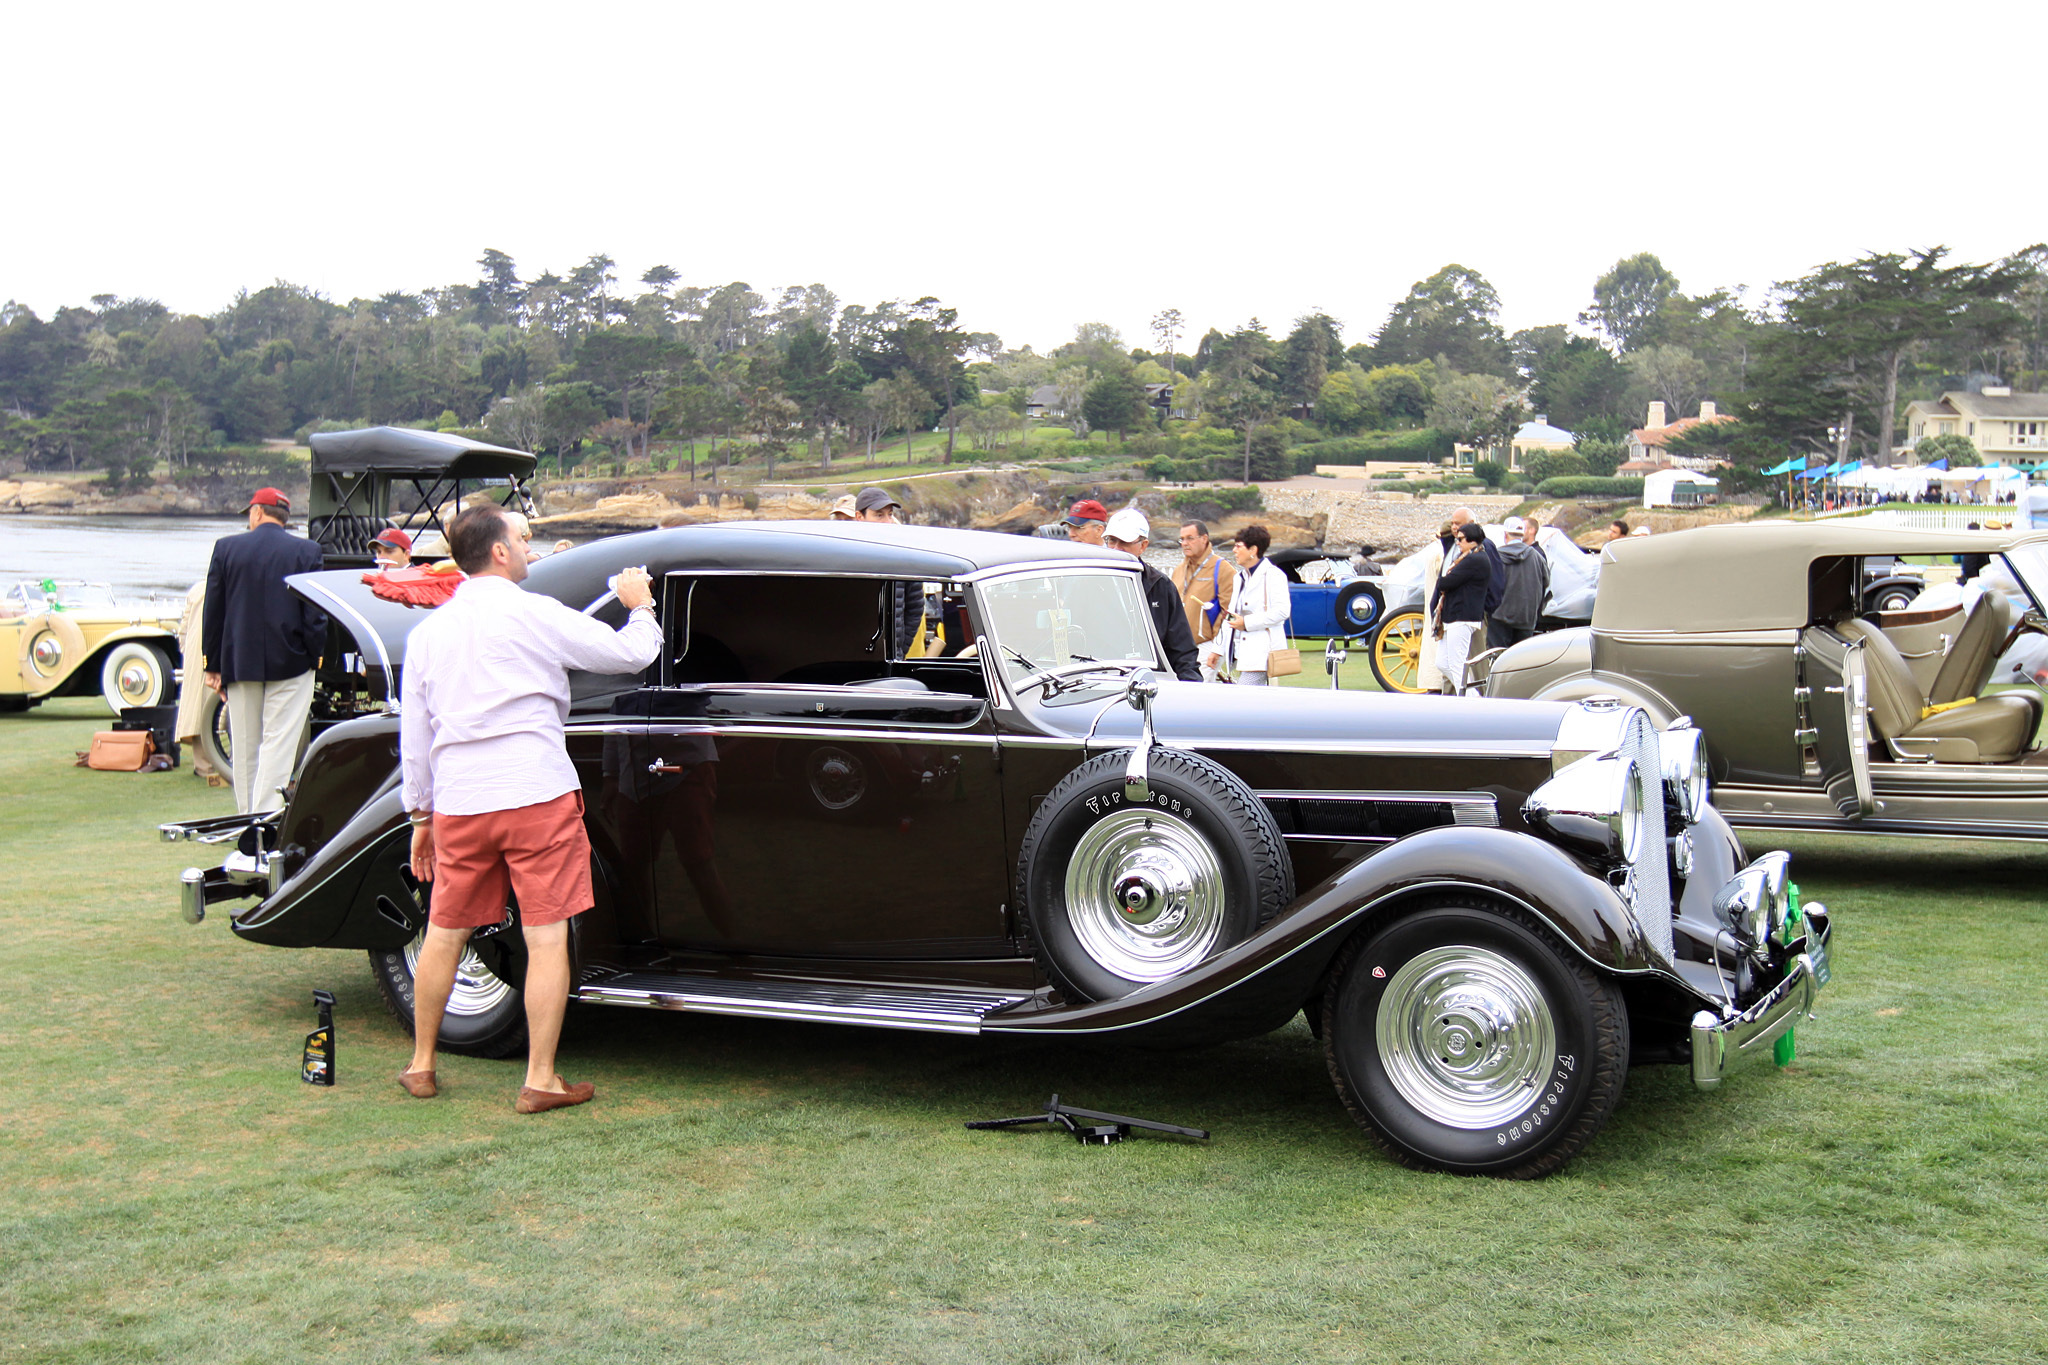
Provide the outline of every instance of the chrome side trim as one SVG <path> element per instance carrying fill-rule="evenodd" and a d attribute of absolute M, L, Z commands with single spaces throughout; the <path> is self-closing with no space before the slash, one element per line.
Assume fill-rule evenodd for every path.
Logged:
<path fill-rule="evenodd" d="M 1601 630 L 1596 627 L 1593 634 L 1618 643 L 1645 645 L 1688 645 L 1788 646 L 1797 645 L 1799 632 L 1796 628 L 1763 628 L 1744 630 L 1696 631 L 1668 630 Z"/>
<path fill-rule="evenodd" d="M 359 647 L 365 638 L 375 646 L 380 665 L 386 676 L 386 714 L 399 714 L 400 701 L 394 667 L 381 637 L 355 609 L 343 599 L 316 583 L 308 582 L 294 585 L 296 590 L 322 599 L 332 610 L 353 622 Z"/>
<path fill-rule="evenodd" d="M 1287 752 L 1402 757 L 1410 756 L 1449 757 L 1460 759 L 1513 758 L 1551 759 L 1553 748 L 1549 741 L 1495 742 L 1488 744 L 1458 744 L 1455 753 L 1446 753 L 1446 741 L 1400 740 L 1275 740 L 1269 736 L 1214 737 L 1185 741 L 1166 735 L 1162 742 L 1168 746 L 1199 752 L 1247 750 L 1269 751 L 1282 746 Z M 1028 747 L 1080 748 L 1080 741 L 1067 738 L 1020 736 L 1005 739 L 1005 743 Z M 1088 742 L 1086 748 L 1096 751 L 1131 747 L 1129 738 L 1099 737 Z"/>
<path fill-rule="evenodd" d="M 1474 811 L 1497 811 L 1497 797 L 1490 793 L 1454 792 L 1436 792 L 1420 790 L 1312 789 L 1261 789 L 1254 792 L 1260 799 L 1447 804 L 1459 809 L 1470 808 Z M 1464 815 L 1456 820 L 1462 824 L 1498 824 L 1497 816 L 1491 820 Z"/>
<path fill-rule="evenodd" d="M 576 988 L 573 998 L 593 1003 L 737 1016 L 966 1034 L 980 1033 L 984 1015 L 1029 999 L 1026 994 L 930 990 L 891 990 L 829 983 L 794 981 L 736 981 L 722 978 L 640 973 L 616 977 Z"/>
<path fill-rule="evenodd" d="M 1753 1007 L 1723 1019 L 1704 1009 L 1695 1014 L 1691 1023 L 1692 1074 L 1695 1085 L 1704 1091 L 1716 1088 L 1730 1069 L 1758 1057 L 1802 1018 L 1813 1018 L 1813 1003 L 1820 987 L 1811 955 L 1802 951 L 1791 957 L 1785 978 Z M 1816 908 L 1810 931 L 1824 946 L 1832 934 L 1825 915 Z"/>
<path fill-rule="evenodd" d="M 686 735 L 716 738 L 739 736 L 785 738 L 828 738 L 842 740 L 866 740 L 908 745 L 943 745 L 994 748 L 998 737 L 985 733 L 938 730 L 906 731 L 825 727 L 810 723 L 802 725 L 786 725 L 750 720 L 727 724 L 697 720 L 666 723 L 660 718 L 653 718 L 646 726 L 626 733 L 640 734 L 657 741 L 666 736 Z M 1070 742 L 1066 747 L 1077 747 Z"/>

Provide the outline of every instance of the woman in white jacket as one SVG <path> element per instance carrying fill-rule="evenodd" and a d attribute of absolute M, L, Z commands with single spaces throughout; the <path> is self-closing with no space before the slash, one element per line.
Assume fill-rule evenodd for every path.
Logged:
<path fill-rule="evenodd" d="M 1237 683 L 1262 687 L 1269 682 L 1267 667 L 1271 651 L 1288 647 L 1287 627 L 1291 613 L 1290 591 L 1284 573 L 1265 558 L 1271 542 L 1270 534 L 1263 525 L 1248 525 L 1237 533 L 1234 550 L 1239 569 L 1232 598 L 1232 610 L 1216 638 L 1203 646 L 1206 663 L 1219 670 L 1226 662 L 1237 671 Z"/>

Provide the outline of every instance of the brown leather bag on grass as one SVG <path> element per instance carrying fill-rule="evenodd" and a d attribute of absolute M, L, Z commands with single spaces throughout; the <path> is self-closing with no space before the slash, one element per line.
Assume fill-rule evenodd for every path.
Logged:
<path fill-rule="evenodd" d="M 154 741 L 150 732 L 146 729 L 131 731 L 102 731 L 94 733 L 89 751 L 79 753 L 77 765 L 98 771 L 137 772 L 145 770 L 154 756 Z"/>

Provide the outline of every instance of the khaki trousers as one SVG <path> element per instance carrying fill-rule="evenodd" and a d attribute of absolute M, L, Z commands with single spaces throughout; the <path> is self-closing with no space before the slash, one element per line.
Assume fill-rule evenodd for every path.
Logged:
<path fill-rule="evenodd" d="M 240 681 L 226 684 L 237 811 L 246 814 L 281 809 L 285 803 L 281 792 L 293 776 L 307 733 L 314 688 L 313 672 L 309 671 L 294 678 L 275 681 Z"/>

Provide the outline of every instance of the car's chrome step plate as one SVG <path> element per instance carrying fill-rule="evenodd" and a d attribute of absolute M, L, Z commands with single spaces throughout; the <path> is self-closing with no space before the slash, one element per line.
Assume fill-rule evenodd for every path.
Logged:
<path fill-rule="evenodd" d="M 578 987 L 574 998 L 585 1002 L 694 1012 L 955 1033 L 978 1033 L 985 1015 L 1029 998 L 1022 994 L 949 989 L 881 988 L 841 983 L 782 980 L 737 980 L 717 977 L 642 972 L 614 976 Z"/>

